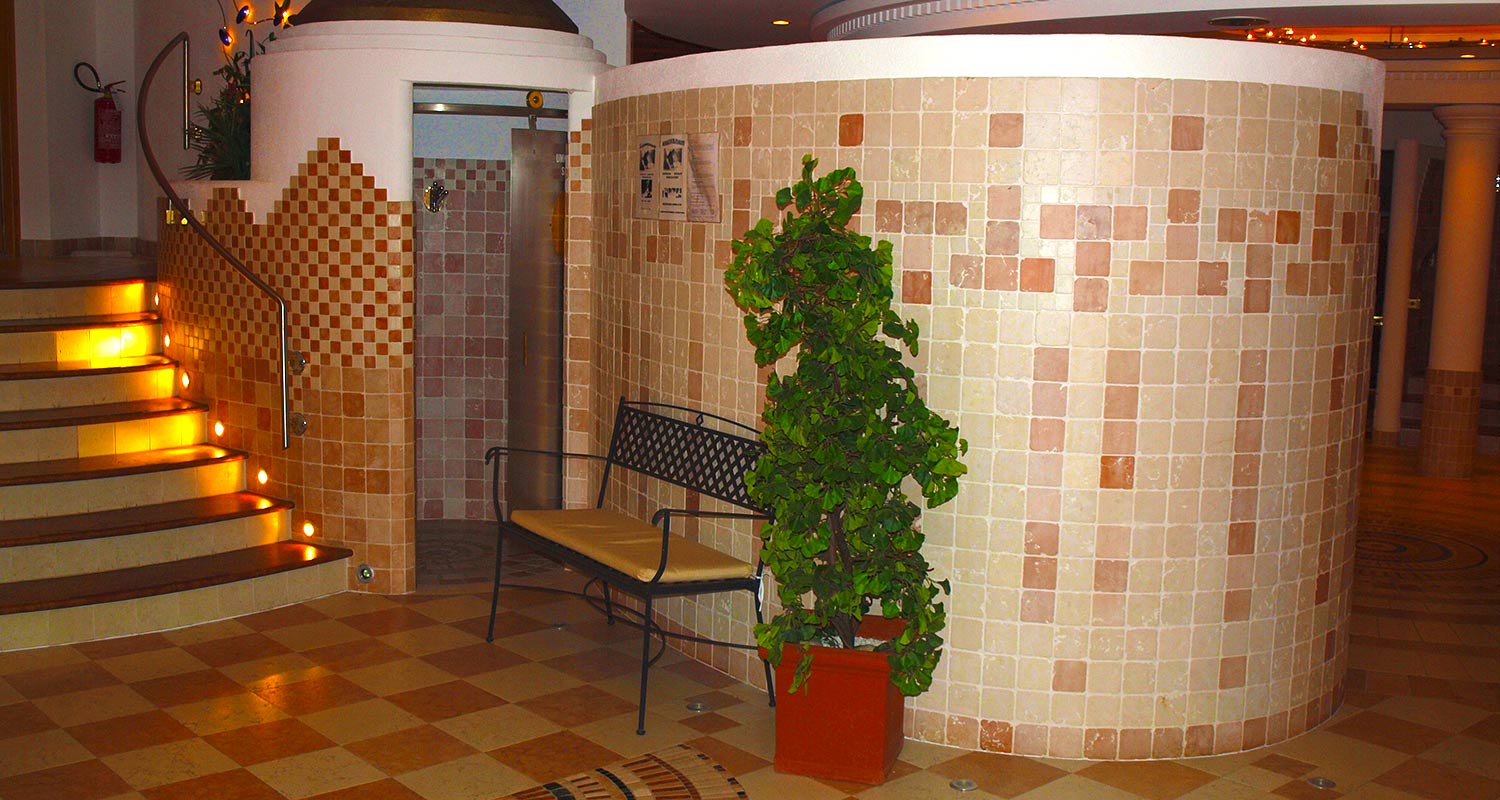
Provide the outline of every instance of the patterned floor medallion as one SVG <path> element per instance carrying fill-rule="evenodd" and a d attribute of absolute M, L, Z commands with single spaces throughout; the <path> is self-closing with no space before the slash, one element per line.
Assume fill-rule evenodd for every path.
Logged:
<path fill-rule="evenodd" d="M 510 800 L 705 800 L 743 800 L 748 797 L 736 779 L 707 755 L 685 745 L 679 745 L 668 750 L 648 754 L 614 765 L 602 767 L 548 783 L 511 795 Z"/>

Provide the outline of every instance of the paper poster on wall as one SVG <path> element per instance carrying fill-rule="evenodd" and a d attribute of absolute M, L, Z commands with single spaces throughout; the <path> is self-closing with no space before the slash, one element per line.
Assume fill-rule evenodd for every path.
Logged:
<path fill-rule="evenodd" d="M 659 186 L 660 166 L 658 160 L 658 154 L 660 147 L 660 137 L 644 137 L 638 141 L 638 192 L 636 200 L 636 217 L 649 219 L 657 218 L 659 207 Z"/>
<path fill-rule="evenodd" d="M 687 217 L 686 198 L 687 177 L 686 172 L 687 138 L 680 134 L 670 134 L 662 136 L 659 150 L 660 164 L 659 178 L 656 184 L 658 219 L 685 221 Z"/>
<path fill-rule="evenodd" d="M 717 188 L 719 172 L 719 138 L 717 132 L 687 134 L 688 176 L 686 210 L 688 220 L 698 222 L 720 222 L 720 200 Z"/>

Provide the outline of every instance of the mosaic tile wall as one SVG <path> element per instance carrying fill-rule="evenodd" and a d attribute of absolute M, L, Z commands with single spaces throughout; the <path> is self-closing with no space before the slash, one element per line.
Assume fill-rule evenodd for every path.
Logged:
<path fill-rule="evenodd" d="M 973 749 L 1068 757 L 1131 759 L 1232 752 L 1292 737 L 1325 719 L 1338 705 L 1345 675 L 1356 480 L 1363 434 L 1378 199 L 1371 121 L 1360 94 L 1293 86 L 1163 79 L 933 78 L 744 86 L 656 94 L 601 103 L 594 112 L 592 200 L 592 258 L 579 277 L 589 286 L 592 379 L 588 385 L 592 446 L 600 447 L 614 398 L 622 394 L 690 404 L 738 419 L 756 419 L 762 383 L 721 280 L 732 238 L 773 210 L 774 191 L 795 179 L 804 152 L 820 158 L 822 169 L 854 166 L 866 186 L 860 229 L 894 242 L 903 313 L 921 323 L 924 350 L 915 363 L 932 405 L 957 421 L 970 443 L 969 474 L 955 503 L 924 516 L 932 561 L 952 582 L 947 651 L 932 689 L 908 705 L 908 732 L 917 738 Z M 654 133 L 718 131 L 726 218 L 718 224 L 633 219 L 631 204 L 637 138 Z M 753 616 L 747 597 L 678 602 L 668 612 L 677 625 L 747 642 Z M 705 524 L 697 535 L 743 558 L 754 557 L 752 530 Z M 759 665 L 743 652 L 694 653 L 747 682 L 760 682 Z M 637 510 L 661 503 L 637 486 L 611 501 Z"/>
<path fill-rule="evenodd" d="M 483 451 L 488 445 L 505 441 L 506 397 L 507 242 L 509 165 L 504 160 L 414 159 L 414 197 L 421 198 L 425 188 L 440 179 L 449 193 L 438 213 L 418 208 L 414 221 L 416 282 L 415 369 L 417 519 L 423 520 L 479 520 L 492 518 L 482 466 Z"/>
<path fill-rule="evenodd" d="M 387 593 L 414 590 L 413 353 L 413 224 L 411 203 L 390 201 L 335 139 L 322 139 L 263 222 L 257 225 L 233 189 L 219 189 L 206 208 L 194 209 L 207 227 L 287 300 L 290 348 L 307 353 L 309 367 L 291 380 L 291 408 L 307 416 L 309 429 L 282 451 L 276 369 L 275 306 L 228 266 L 186 226 L 164 226 L 160 239 L 160 292 L 168 354 L 182 363 L 192 381 L 181 394 L 209 404 L 213 418 L 227 426 L 220 444 L 250 452 L 249 475 L 265 469 L 270 481 L 260 490 L 295 501 L 294 530 L 311 519 L 320 539 L 354 549 L 354 564 L 365 562 L 377 568 L 376 581 L 358 588 Z"/>

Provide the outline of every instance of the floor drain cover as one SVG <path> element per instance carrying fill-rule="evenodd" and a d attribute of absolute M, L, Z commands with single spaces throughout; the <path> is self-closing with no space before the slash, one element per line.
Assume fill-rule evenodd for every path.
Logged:
<path fill-rule="evenodd" d="M 700 701 L 693 701 L 686 704 L 687 711 L 700 712 L 708 711 L 710 707 L 707 703 Z"/>
<path fill-rule="evenodd" d="M 1305 781 L 1312 787 L 1320 789 L 1332 789 L 1336 787 L 1336 782 L 1332 779 L 1321 777 L 1313 777 Z"/>
<path fill-rule="evenodd" d="M 976 790 L 978 786 L 976 782 L 970 779 L 965 779 L 961 778 L 952 780 L 949 785 L 953 789 L 960 792 L 968 792 Z"/>
<path fill-rule="evenodd" d="M 567 623 L 557 623 L 550 626 L 552 630 L 566 630 L 568 627 Z"/>

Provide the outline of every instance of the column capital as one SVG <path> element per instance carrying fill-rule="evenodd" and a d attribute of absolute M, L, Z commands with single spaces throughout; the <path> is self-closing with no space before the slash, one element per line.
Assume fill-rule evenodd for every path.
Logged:
<path fill-rule="evenodd" d="M 1441 106 L 1433 109 L 1434 114 L 1444 127 L 1444 136 L 1459 134 L 1500 136 L 1500 105 L 1463 104 L 1457 105 Z"/>

